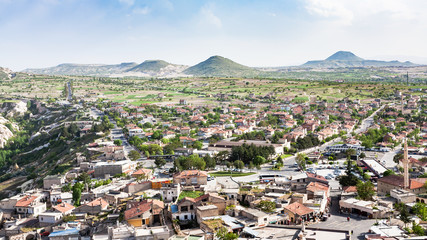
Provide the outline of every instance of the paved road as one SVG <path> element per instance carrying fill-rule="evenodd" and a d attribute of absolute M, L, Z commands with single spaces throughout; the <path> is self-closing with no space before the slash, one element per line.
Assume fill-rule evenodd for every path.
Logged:
<path fill-rule="evenodd" d="M 396 164 L 393 160 L 394 156 L 398 153 L 399 153 L 401 149 L 400 144 L 399 146 L 395 148 L 395 149 L 385 153 L 381 159 L 380 161 L 389 169 L 393 168 L 397 165 Z"/>
<path fill-rule="evenodd" d="M 381 107 L 374 112 L 368 117 L 363 120 L 358 129 L 355 130 L 355 133 L 358 134 L 362 132 L 365 132 L 369 127 L 373 125 L 374 121 L 374 117 L 379 111 L 383 109 L 386 105 L 382 105 Z"/>
<path fill-rule="evenodd" d="M 70 103 L 72 100 L 72 93 L 71 86 L 70 82 L 67 82 L 67 85 L 68 93 L 67 99 Z"/>
<path fill-rule="evenodd" d="M 91 109 L 90 107 L 89 114 L 92 118 L 92 119 L 96 119 L 95 120 L 99 118 L 101 118 L 105 115 L 104 114 L 101 110 L 96 109 L 98 108 L 92 107 Z"/>
<path fill-rule="evenodd" d="M 110 119 L 110 122 L 114 124 L 115 128 L 110 131 L 110 137 L 113 141 L 117 139 L 120 139 L 124 148 L 123 147 L 126 156 L 128 155 L 130 151 L 135 150 L 136 150 L 133 146 L 129 144 L 129 143 L 125 137 L 122 129 L 117 126 L 116 121 Z"/>

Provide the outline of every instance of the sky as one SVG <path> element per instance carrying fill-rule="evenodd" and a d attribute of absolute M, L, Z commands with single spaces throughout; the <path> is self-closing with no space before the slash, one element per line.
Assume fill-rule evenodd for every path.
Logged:
<path fill-rule="evenodd" d="M 351 51 L 362 58 L 369 59 L 412 61 L 419 63 L 427 63 L 427 1 L 423 0 L 228 0 L 209 1 L 200 0 L 0 0 L 0 66 L 9 68 L 15 71 L 31 68 L 49 67 L 64 63 L 93 63 L 114 64 L 124 62 L 142 62 L 149 59 L 160 59 L 177 64 L 193 65 L 213 55 L 221 55 L 242 64 L 254 67 L 299 65 L 307 61 L 324 59 L 335 52 L 341 50 Z"/>

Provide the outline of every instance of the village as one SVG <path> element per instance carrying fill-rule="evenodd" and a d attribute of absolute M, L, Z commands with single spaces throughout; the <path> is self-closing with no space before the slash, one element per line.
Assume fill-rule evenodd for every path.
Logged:
<path fill-rule="evenodd" d="M 75 157 L 72 168 L 63 173 L 45 176 L 39 188 L 21 188 L 19 193 L 14 193 L 0 201 L 0 216 L 3 221 L 0 233 L 3 239 L 132 239 L 161 240 L 304 239 L 419 239 L 427 230 L 427 167 L 427 122 L 418 114 L 425 111 L 426 98 L 406 92 L 396 91 L 395 97 L 386 99 L 377 98 L 367 101 L 345 98 L 335 103 L 314 99 L 302 103 L 290 101 L 260 105 L 261 97 L 249 94 L 243 103 L 233 104 L 233 99 L 225 94 L 218 94 L 218 104 L 193 104 L 182 98 L 178 103 L 133 105 L 125 102 L 84 98 L 69 104 L 58 103 L 85 113 L 82 119 L 53 124 L 51 128 L 62 128 L 70 137 L 94 134 L 100 137 L 86 145 Z"/>

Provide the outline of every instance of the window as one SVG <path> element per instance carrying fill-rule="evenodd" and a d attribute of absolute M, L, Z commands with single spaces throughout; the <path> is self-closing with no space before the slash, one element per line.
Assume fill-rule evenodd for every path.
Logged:
<path fill-rule="evenodd" d="M 186 215 L 184 215 L 184 219 L 187 220 L 188 218 L 188 216 Z"/>
<path fill-rule="evenodd" d="M 187 212 L 188 210 L 188 206 L 182 206 L 181 208 L 181 212 Z"/>
<path fill-rule="evenodd" d="M 190 205 L 190 210 L 193 210 L 193 205 Z"/>
<path fill-rule="evenodd" d="M 179 220 L 179 216 L 176 216 L 176 219 Z"/>

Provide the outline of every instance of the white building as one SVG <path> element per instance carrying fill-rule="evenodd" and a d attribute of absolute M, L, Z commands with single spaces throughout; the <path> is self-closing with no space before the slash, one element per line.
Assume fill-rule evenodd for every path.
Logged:
<path fill-rule="evenodd" d="M 55 224 L 62 220 L 63 214 L 58 212 L 45 212 L 38 215 L 38 219 L 41 225 L 44 226 Z"/>

